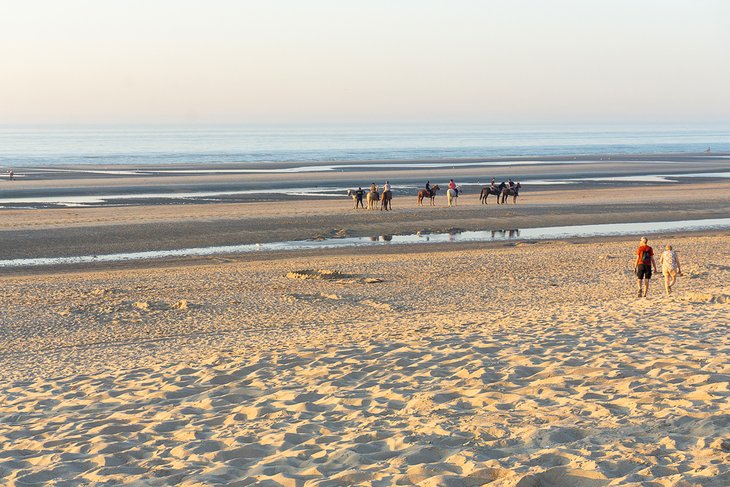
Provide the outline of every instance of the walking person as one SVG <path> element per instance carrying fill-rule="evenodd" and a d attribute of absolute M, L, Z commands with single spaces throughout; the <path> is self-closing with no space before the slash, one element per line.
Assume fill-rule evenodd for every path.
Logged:
<path fill-rule="evenodd" d="M 359 206 L 360 207 L 364 209 L 363 196 L 364 198 L 364 192 L 361 187 L 358 187 L 358 189 L 355 193 L 356 199 L 356 203 L 355 208 L 356 210 Z"/>
<path fill-rule="evenodd" d="M 673 250 L 671 245 L 667 244 L 664 251 L 660 257 L 660 263 L 664 279 L 665 290 L 667 295 L 670 295 L 672 286 L 676 283 L 676 277 L 681 274 L 681 265 L 677 253 Z"/>
<path fill-rule="evenodd" d="M 637 250 L 637 256 L 634 269 L 638 280 L 638 292 L 637 297 L 646 297 L 648 292 L 649 284 L 652 274 L 652 268 L 655 273 L 657 270 L 652 247 L 648 246 L 648 239 L 645 237 L 641 237 L 640 241 L 640 245 Z"/>

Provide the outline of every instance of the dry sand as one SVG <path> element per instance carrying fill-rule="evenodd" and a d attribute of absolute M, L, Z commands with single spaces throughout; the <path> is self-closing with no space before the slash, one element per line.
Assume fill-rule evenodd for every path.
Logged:
<path fill-rule="evenodd" d="M 1 277 L 0 339 L 0 483 L 7 485 L 80 485 L 123 482 L 151 485 L 392 485 L 597 486 L 605 485 L 722 486 L 730 485 L 730 238 L 724 234 L 706 237 L 651 237 L 655 249 L 670 241 L 680 253 L 684 272 L 671 297 L 664 297 L 655 279 L 648 299 L 635 299 L 631 270 L 636 238 L 588 243 L 554 242 L 426 251 L 403 246 L 389 254 L 354 251 L 338 254 L 292 255 L 265 261 L 208 260 L 208 264 L 8 277 Z M 286 274 L 307 269 L 338 271 L 328 275 Z"/>

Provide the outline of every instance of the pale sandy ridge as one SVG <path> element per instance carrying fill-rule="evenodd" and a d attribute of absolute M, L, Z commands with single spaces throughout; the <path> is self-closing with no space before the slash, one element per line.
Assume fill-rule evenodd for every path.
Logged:
<path fill-rule="evenodd" d="M 636 242 L 518 244 L 511 248 L 389 255 L 292 258 L 267 263 L 235 262 L 207 266 L 91 273 L 3 279 L 2 354 L 4 385 L 0 398 L 0 480 L 12 486 L 58 481 L 66 485 L 125 481 L 148 485 L 521 485 L 728 485 L 730 462 L 722 441 L 730 438 L 730 337 L 730 239 L 719 236 L 661 239 L 672 242 L 681 253 L 685 273 L 671 298 L 661 297 L 656 281 L 647 300 L 632 298 L 631 256 Z M 338 279 L 288 279 L 286 272 L 308 268 L 340 270 Z"/>

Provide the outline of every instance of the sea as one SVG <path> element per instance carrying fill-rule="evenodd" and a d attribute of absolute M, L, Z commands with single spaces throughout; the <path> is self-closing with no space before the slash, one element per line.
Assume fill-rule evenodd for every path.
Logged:
<path fill-rule="evenodd" d="M 234 125 L 178 126 L 145 125 L 107 126 L 0 126 L 0 168 L 97 164 L 102 165 L 140 165 L 211 164 L 271 162 L 393 161 L 442 159 L 614 154 L 694 153 L 705 152 L 730 152 L 730 123 L 726 125 L 511 125 L 507 126 L 466 124 L 292 125 Z"/>

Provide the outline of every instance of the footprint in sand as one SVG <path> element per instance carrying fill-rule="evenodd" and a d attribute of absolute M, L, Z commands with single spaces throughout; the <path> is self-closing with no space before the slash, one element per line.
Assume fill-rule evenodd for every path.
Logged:
<path fill-rule="evenodd" d="M 722 293 L 713 293 L 695 292 L 691 292 L 686 294 L 683 298 L 686 301 L 694 303 L 726 304 L 730 303 L 730 295 Z"/>

